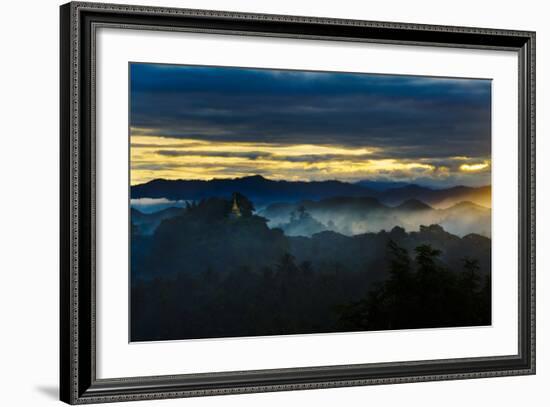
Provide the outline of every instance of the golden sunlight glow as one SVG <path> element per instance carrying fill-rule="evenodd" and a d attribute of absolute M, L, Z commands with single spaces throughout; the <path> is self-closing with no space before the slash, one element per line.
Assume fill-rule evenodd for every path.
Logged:
<path fill-rule="evenodd" d="M 470 172 L 475 172 L 483 170 L 489 167 L 489 163 L 487 162 L 482 162 L 484 163 L 468 164 L 463 164 L 459 167 L 461 171 Z"/>
<path fill-rule="evenodd" d="M 219 152 L 247 152 L 260 150 L 267 153 L 278 153 L 282 155 L 293 155 L 297 156 L 309 154 L 347 154 L 358 155 L 371 154 L 377 151 L 376 149 L 357 148 L 353 149 L 341 147 L 305 144 L 299 145 L 288 145 L 268 143 L 233 142 L 209 141 L 186 139 L 181 139 L 147 136 L 131 136 L 132 149 L 141 148 L 156 149 L 161 148 L 182 149 L 182 151 L 195 151 L 200 152 L 204 151 Z"/>
<path fill-rule="evenodd" d="M 274 180 L 324 180 L 328 179 L 353 180 L 365 179 L 370 177 L 385 176 L 400 178 L 412 178 L 425 176 L 444 178 L 450 175 L 449 167 L 441 165 L 434 165 L 422 158 L 416 160 L 385 158 L 381 148 L 375 148 L 304 144 L 296 145 L 254 142 L 230 142 L 158 137 L 145 133 L 139 132 L 131 136 L 131 184 L 135 185 L 159 178 L 170 179 L 192 179 L 235 178 L 259 174 Z M 464 164 L 460 166 L 460 171 L 478 171 L 490 165 L 486 162 L 482 164 Z"/>

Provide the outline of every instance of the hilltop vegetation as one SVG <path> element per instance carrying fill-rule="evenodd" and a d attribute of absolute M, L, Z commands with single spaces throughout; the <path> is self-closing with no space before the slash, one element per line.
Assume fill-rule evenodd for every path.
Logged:
<path fill-rule="evenodd" d="M 146 215 L 132 212 L 131 337 L 133 341 L 345 331 L 436 326 L 478 325 L 490 322 L 489 280 L 491 239 L 475 234 L 459 237 L 449 233 L 439 225 L 423 226 L 416 231 L 407 233 L 403 228 L 349 236 L 332 231 L 323 231 L 306 236 L 288 236 L 281 228 L 269 228 L 267 219 L 256 214 L 253 204 L 243 195 L 236 194 L 240 215 L 233 216 L 231 199 L 211 198 L 189 205 L 161 221 L 151 234 L 144 233 L 143 222 Z M 319 222 L 304 209 L 293 220 L 319 227 Z M 141 230 L 134 222 L 134 215 L 142 224 Z M 411 301 L 419 303 L 417 308 L 406 305 Z M 400 294 L 406 286 L 408 294 Z"/>

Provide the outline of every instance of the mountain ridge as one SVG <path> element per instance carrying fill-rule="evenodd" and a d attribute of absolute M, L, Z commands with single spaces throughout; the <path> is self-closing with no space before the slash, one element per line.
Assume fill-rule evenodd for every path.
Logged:
<path fill-rule="evenodd" d="M 245 177 L 228 179 L 196 180 L 176 180 L 156 179 L 131 187 L 131 195 L 132 199 L 145 198 L 165 198 L 175 200 L 198 200 L 211 197 L 229 197 L 235 192 L 239 192 L 249 197 L 257 205 L 261 206 L 281 202 L 297 202 L 305 200 L 318 200 L 337 197 L 372 197 L 387 205 L 396 206 L 408 200 L 415 199 L 433 207 L 449 206 L 462 201 L 470 201 L 481 206 L 490 207 L 491 186 L 470 187 L 461 185 L 440 189 L 436 189 L 416 184 L 408 184 L 403 186 L 385 189 L 376 189 L 356 183 L 350 183 L 336 180 L 316 181 L 297 181 L 275 180 L 268 179 L 260 175 L 254 175 Z"/>

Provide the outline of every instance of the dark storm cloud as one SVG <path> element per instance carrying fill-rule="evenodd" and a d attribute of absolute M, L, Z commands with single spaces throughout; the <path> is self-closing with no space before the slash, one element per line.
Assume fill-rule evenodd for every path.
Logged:
<path fill-rule="evenodd" d="M 165 156 L 172 157 L 199 156 L 202 157 L 212 157 L 229 158 L 233 157 L 240 158 L 246 158 L 251 160 L 255 160 L 259 158 L 271 158 L 272 154 L 260 151 L 245 151 L 241 152 L 229 151 L 193 151 L 171 150 L 160 150 L 155 153 Z"/>
<path fill-rule="evenodd" d="M 394 158 L 465 156 L 490 156 L 490 81 L 402 76 L 206 67 L 138 64 L 131 64 L 131 126 L 160 136 L 202 140 L 261 142 L 284 144 L 314 144 L 379 147 Z"/>
<path fill-rule="evenodd" d="M 388 155 L 387 153 L 379 154 L 375 153 L 361 154 L 307 154 L 293 155 L 275 154 L 264 151 L 212 151 L 190 150 L 157 150 L 155 153 L 167 157 L 203 157 L 226 158 L 242 158 L 252 160 L 262 159 L 272 161 L 277 161 L 295 163 L 303 163 L 310 164 L 333 161 L 361 162 L 367 160 L 385 159 Z M 430 160 L 431 165 L 434 161 L 438 165 L 448 165 L 451 160 L 443 159 Z"/>

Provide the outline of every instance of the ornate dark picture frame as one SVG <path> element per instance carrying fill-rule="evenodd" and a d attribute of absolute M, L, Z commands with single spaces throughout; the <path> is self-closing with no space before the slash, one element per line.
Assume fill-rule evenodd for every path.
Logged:
<path fill-rule="evenodd" d="M 535 373 L 535 32 L 395 23 L 179 9 L 74 2 L 61 6 L 60 75 L 61 164 L 60 169 L 61 194 L 60 257 L 60 399 L 71 404 L 76 404 L 304 389 L 531 374 Z M 95 57 L 94 41 L 95 29 L 101 26 L 111 26 L 137 30 L 165 30 L 340 41 L 348 41 L 493 50 L 517 51 L 519 62 L 519 260 L 518 268 L 519 278 L 519 353 L 509 356 L 348 365 L 164 376 L 100 379 L 96 378 L 95 263 L 95 91 Z"/>

